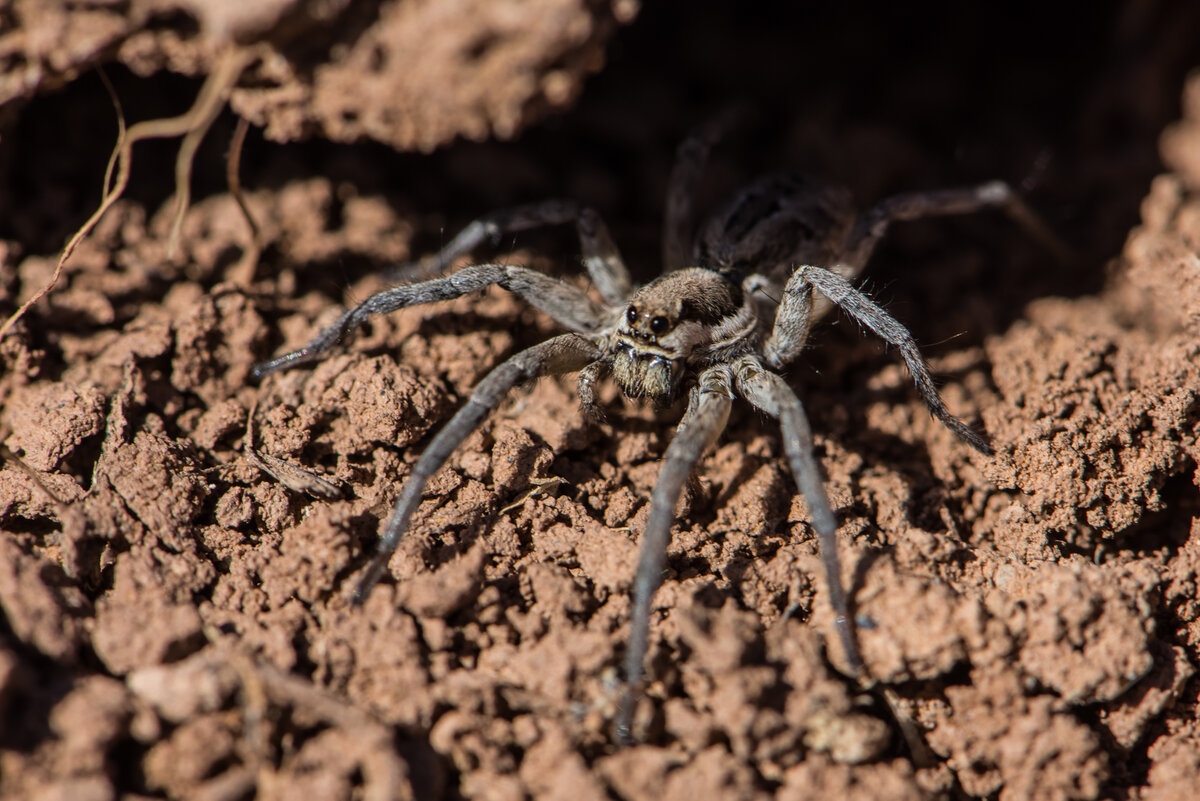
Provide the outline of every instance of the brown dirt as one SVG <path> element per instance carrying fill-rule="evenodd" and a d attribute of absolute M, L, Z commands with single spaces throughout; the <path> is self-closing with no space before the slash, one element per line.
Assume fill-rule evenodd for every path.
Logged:
<path fill-rule="evenodd" d="M 266 138 L 282 142 L 315 135 L 346 143 L 368 138 L 400 148 L 430 150 L 459 136 L 481 140 L 493 135 L 506 139 L 548 110 L 568 106 L 579 94 L 583 77 L 603 66 L 604 45 L 619 25 L 636 17 L 637 0 L 259 0 L 141 0 L 83 3 L 68 0 L 0 4 L 0 105 L 57 88 L 94 66 L 116 61 L 145 76 L 164 69 L 190 76 L 207 74 L 226 51 L 251 50 L 259 57 L 230 101 L 235 110 L 261 128 Z"/>
<path fill-rule="evenodd" d="M 221 177 L 230 121 L 222 119 L 201 152 L 180 257 L 166 259 L 174 143 L 138 146 L 133 187 L 73 257 L 59 286 L 1 342 L 0 417 L 7 457 L 0 474 L 0 796 L 17 799 L 252 798 L 824 798 L 1179 799 L 1197 794 L 1200 756 L 1200 75 L 1184 80 L 1200 49 L 1200 15 L 1191 3 L 1102 5 L 1086 20 L 1044 6 L 910 13 L 862 1 L 843 10 L 747 11 L 717 2 L 647 8 L 609 44 L 610 63 L 570 110 L 506 145 L 458 143 L 429 156 L 399 155 L 376 146 L 282 145 L 252 136 L 242 174 L 266 247 L 253 284 L 230 281 L 249 236 Z M 691 124 L 727 100 L 752 99 L 760 125 L 717 155 L 707 194 L 781 165 L 820 169 L 870 202 L 893 191 L 1001 178 L 1024 183 L 1030 200 L 1082 254 L 1076 265 L 1056 265 L 999 218 L 940 221 L 901 227 L 871 265 L 868 287 L 925 342 L 951 408 L 987 429 L 999 453 L 985 459 L 928 418 L 892 355 L 847 325 L 827 325 L 791 378 L 809 405 L 848 563 L 872 693 L 839 675 L 816 546 L 770 425 L 741 409 L 702 471 L 700 488 L 676 529 L 651 641 L 651 683 L 638 717 L 647 744 L 616 751 L 609 742 L 638 536 L 673 417 L 615 398 L 601 427 L 580 419 L 571 380 L 545 381 L 516 393 L 438 473 L 391 568 L 394 578 L 357 609 L 346 598 L 404 477 L 434 429 L 498 359 L 555 331 L 551 323 L 500 291 L 390 315 L 322 364 L 251 384 L 253 362 L 303 342 L 348 303 L 386 285 L 385 269 L 438 246 L 457 226 L 494 207 L 564 194 L 596 204 L 642 276 L 654 274 L 655 229 L 673 146 Z M 132 120 L 180 112 L 199 86 L 153 70 L 205 74 L 218 44 L 267 42 L 271 67 L 246 76 L 231 105 L 279 141 L 308 135 L 426 149 L 456 137 L 510 136 L 550 106 L 568 104 L 631 3 L 126 3 L 0 4 L 0 84 L 10 101 L 0 139 L 0 310 L 6 315 L 50 277 L 60 244 L 96 204 L 113 117 L 98 80 L 86 75 L 47 95 L 92 63 L 122 61 L 112 76 Z M 499 244 L 496 254 L 566 275 L 578 252 L 570 236 L 532 234 Z M 319 473 L 330 486 L 269 477 L 250 450 Z"/>

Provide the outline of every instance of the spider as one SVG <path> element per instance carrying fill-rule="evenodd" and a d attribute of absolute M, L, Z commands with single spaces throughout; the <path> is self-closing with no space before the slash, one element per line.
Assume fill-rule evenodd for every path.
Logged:
<path fill-rule="evenodd" d="M 634 580 L 632 622 L 625 658 L 624 687 L 614 733 L 620 742 L 628 742 L 647 649 L 653 596 L 661 582 L 676 504 L 695 467 L 725 427 L 735 397 L 778 419 L 789 468 L 808 505 L 822 556 L 827 589 L 846 663 L 856 679 L 863 671 L 844 587 L 835 535 L 837 523 L 823 487 L 804 406 L 781 373 L 805 348 L 812 323 L 835 305 L 899 350 L 930 413 L 968 444 L 985 455 L 993 452 L 986 439 L 948 411 L 909 330 L 851 284 L 892 222 L 1000 208 L 1049 248 L 1062 252 L 1054 236 L 1005 183 L 992 182 L 973 187 L 897 195 L 857 215 L 847 190 L 798 175 L 772 174 L 756 180 L 718 206 L 694 236 L 694 198 L 710 152 L 731 122 L 719 117 L 698 128 L 680 145 L 670 179 L 666 204 L 662 276 L 636 288 L 602 220 L 592 208 L 569 201 L 549 201 L 494 213 L 470 223 L 429 261 L 440 277 L 379 291 L 352 308 L 303 347 L 256 366 L 255 377 L 318 360 L 371 317 L 415 305 L 456 298 L 495 284 L 515 293 L 570 331 L 513 355 L 491 371 L 420 456 L 382 529 L 376 552 L 354 592 L 360 604 L 385 572 L 431 477 L 512 388 L 540 376 L 578 371 L 578 394 L 583 412 L 596 418 L 595 384 L 610 375 L 626 396 L 665 405 L 686 396 L 687 405 L 652 492 Z M 578 288 L 520 265 L 478 264 L 444 275 L 452 263 L 485 241 L 530 228 L 573 222 L 578 230 L 585 267 L 603 303 Z"/>

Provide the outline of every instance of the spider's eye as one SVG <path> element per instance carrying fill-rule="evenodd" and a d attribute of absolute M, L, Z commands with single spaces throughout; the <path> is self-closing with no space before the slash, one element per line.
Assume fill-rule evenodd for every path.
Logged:
<path fill-rule="evenodd" d="M 669 321 L 665 317 L 659 316 L 653 318 L 650 323 L 650 327 L 652 332 L 657 335 L 665 333 L 670 327 Z"/>
<path fill-rule="evenodd" d="M 635 307 L 630 306 L 627 311 L 626 318 L 628 323 L 632 325 L 637 321 L 638 317 L 638 313 Z"/>

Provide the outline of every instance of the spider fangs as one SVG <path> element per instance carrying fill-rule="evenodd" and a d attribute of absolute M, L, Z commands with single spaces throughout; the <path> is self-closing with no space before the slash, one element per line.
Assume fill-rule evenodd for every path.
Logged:
<path fill-rule="evenodd" d="M 674 510 L 689 475 L 724 427 L 735 396 L 778 419 L 789 466 L 811 511 L 811 524 L 818 537 L 829 595 L 847 665 L 857 678 L 862 668 L 841 575 L 834 516 L 824 491 L 803 404 L 778 372 L 795 359 L 806 344 L 811 324 L 834 304 L 899 350 L 930 413 L 966 442 L 987 455 L 992 451 L 984 439 L 947 410 L 909 331 L 851 284 L 891 222 L 999 208 L 1063 259 L 1069 255 L 1053 234 L 1004 183 L 895 196 L 856 216 L 846 190 L 794 175 L 771 175 L 754 182 L 716 209 L 694 237 L 693 201 L 709 151 L 729 122 L 720 118 L 697 130 L 680 146 L 668 191 L 664 237 L 664 275 L 636 291 L 602 220 L 592 209 L 569 201 L 551 201 L 500 212 L 472 222 L 429 261 L 438 278 L 381 291 L 351 309 L 307 345 L 256 367 L 256 376 L 320 359 L 372 315 L 472 293 L 494 283 L 516 293 L 571 331 L 513 355 L 491 371 L 420 456 L 382 529 L 377 551 L 355 591 L 360 603 L 382 576 L 431 477 L 513 386 L 541 375 L 578 371 L 581 408 L 595 414 L 594 383 L 609 372 L 626 395 L 665 403 L 685 392 L 689 401 L 655 485 L 641 543 L 625 669 L 625 689 L 615 723 L 616 739 L 627 743 L 648 643 L 652 596 L 661 583 Z M 586 268 L 604 304 L 576 287 L 527 268 L 497 264 L 472 265 L 444 276 L 449 265 L 484 241 L 536 226 L 571 223 L 577 226 Z"/>

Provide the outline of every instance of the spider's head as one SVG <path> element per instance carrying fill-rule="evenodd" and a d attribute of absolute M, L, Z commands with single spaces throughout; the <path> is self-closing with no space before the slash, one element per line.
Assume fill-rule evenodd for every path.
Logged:
<path fill-rule="evenodd" d="M 628 304 L 613 336 L 612 374 L 626 395 L 633 398 L 645 397 L 667 402 L 679 391 L 688 366 L 699 356 L 706 355 L 714 344 L 724 340 L 724 331 L 746 314 L 740 288 L 715 272 L 698 268 L 692 268 L 669 273 L 635 292 Z"/>

